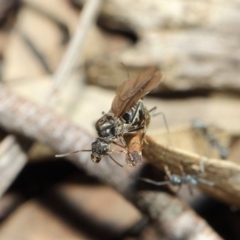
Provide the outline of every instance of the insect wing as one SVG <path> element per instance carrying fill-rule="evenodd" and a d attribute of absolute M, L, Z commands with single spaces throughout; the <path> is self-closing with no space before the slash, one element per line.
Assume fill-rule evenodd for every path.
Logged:
<path fill-rule="evenodd" d="M 159 85 L 162 79 L 162 74 L 159 70 L 154 68 L 151 68 L 143 72 L 137 77 L 129 79 L 122 83 L 118 88 L 110 110 L 117 118 L 127 112 L 130 108 L 136 104 L 138 100 L 142 98 Z"/>

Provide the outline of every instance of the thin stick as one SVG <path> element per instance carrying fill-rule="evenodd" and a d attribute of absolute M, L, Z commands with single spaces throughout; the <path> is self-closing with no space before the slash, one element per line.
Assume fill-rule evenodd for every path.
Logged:
<path fill-rule="evenodd" d="M 26 163 L 27 161 L 27 157 L 26 155 L 18 144 L 15 137 L 12 135 L 8 135 L 0 144 L 0 174 L 1 178 L 0 185 L 0 199 L 2 196 L 15 179 L 18 174 L 22 169 Z"/>
<path fill-rule="evenodd" d="M 45 103 L 50 104 L 55 102 L 53 97 L 57 98 L 56 94 L 65 81 L 67 81 L 72 71 L 76 64 L 76 62 L 79 56 L 82 56 L 83 45 L 87 34 L 94 21 L 97 16 L 100 5 L 103 0 L 90 0 L 86 2 L 83 8 L 77 29 L 70 43 L 67 51 L 63 59 L 54 76 L 54 81 L 52 86 L 45 100 Z M 4 174 L 6 175 L 4 179 L 7 180 L 1 181 L 0 188 L 0 197 L 4 192 L 4 191 L 11 183 L 13 181 L 20 170 L 25 164 L 27 161 L 27 157 L 24 153 L 19 147 L 19 156 L 15 158 L 14 167 L 12 167 L 8 164 L 9 165 Z M 8 154 L 8 159 L 9 163 L 12 160 L 10 156 L 12 152 L 17 151 L 14 147 L 9 145 L 10 147 Z M 68 152 L 70 153 L 56 155 L 56 157 L 63 157 L 71 155 L 76 153 L 80 151 L 76 151 L 74 152 Z"/>
<path fill-rule="evenodd" d="M 84 169 L 90 174 L 97 177 L 117 190 L 122 195 L 129 199 L 132 195 L 136 198 L 131 201 L 143 213 L 148 215 L 152 219 L 156 220 L 156 226 L 159 228 L 166 228 L 165 232 L 170 234 L 179 239 L 179 234 L 186 240 L 195 239 L 200 235 L 206 234 L 200 239 L 212 239 L 217 240 L 221 239 L 205 222 L 186 206 L 184 208 L 182 202 L 176 198 L 159 192 L 157 197 L 150 192 L 145 192 L 140 195 L 133 191 L 129 191 L 130 186 L 129 184 L 130 178 L 129 173 L 120 168 L 107 164 L 107 161 L 103 161 L 99 164 L 95 166 L 90 162 L 89 157 L 84 154 L 82 156 L 78 155 L 72 155 L 67 157 L 79 167 Z M 87 149 L 91 143 L 92 139 L 84 130 L 76 126 L 72 123 L 56 114 L 50 109 L 32 103 L 10 92 L 3 86 L 0 87 L 0 124 L 3 128 L 26 135 L 31 138 L 47 144 L 58 152 L 66 152 L 72 149 Z M 187 228 L 183 227 L 182 222 L 187 214 Z M 41 121 L 47 117 L 49 121 Z M 191 225 L 194 221 L 194 227 Z M 209 238 L 210 235 L 215 237 Z M 153 198 L 156 201 L 153 203 Z"/>
<path fill-rule="evenodd" d="M 54 100 L 53 98 L 65 81 L 67 81 L 73 70 L 76 65 L 78 58 L 82 56 L 83 48 L 87 34 L 92 25 L 95 21 L 95 20 L 98 15 L 100 7 L 102 0 L 89 0 L 85 2 L 79 21 L 76 31 L 69 44 L 67 51 L 58 68 L 54 76 L 54 81 L 49 93 L 47 94 L 46 102 L 49 102 L 50 100 Z"/>
<path fill-rule="evenodd" d="M 228 203 L 240 206 L 240 183 L 239 179 L 240 173 L 240 166 L 232 162 L 223 161 L 216 159 L 212 159 L 192 153 L 178 149 L 170 147 L 165 146 L 158 143 L 153 139 L 146 135 L 147 144 L 145 144 L 143 150 L 143 154 L 146 158 L 147 162 L 151 164 L 160 169 L 163 169 L 163 165 L 169 166 L 174 173 L 179 174 L 179 163 L 183 168 L 185 173 L 198 176 L 204 181 L 205 185 L 201 185 L 200 188 L 208 194 L 212 195 L 213 197 L 218 198 Z M 204 173 L 200 172 L 202 159 L 205 159 L 204 164 Z"/>

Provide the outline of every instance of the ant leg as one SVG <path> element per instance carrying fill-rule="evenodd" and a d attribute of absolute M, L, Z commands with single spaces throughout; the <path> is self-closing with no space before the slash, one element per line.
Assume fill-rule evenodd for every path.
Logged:
<path fill-rule="evenodd" d="M 164 165 L 164 169 L 166 174 L 168 178 L 169 180 L 171 176 L 171 173 L 167 165 Z"/>
<path fill-rule="evenodd" d="M 165 164 L 164 168 L 166 173 L 168 177 L 168 180 L 159 182 L 146 178 L 139 178 L 139 180 L 152 184 L 157 186 L 161 186 L 166 185 L 172 182 L 170 182 L 169 173 L 170 173 L 168 168 Z"/>
<path fill-rule="evenodd" d="M 208 158 L 207 157 L 203 157 L 203 155 L 200 159 L 199 163 L 200 173 L 204 173 L 205 169 L 204 162 L 208 160 Z"/>
<path fill-rule="evenodd" d="M 201 178 L 197 179 L 200 181 L 198 182 L 209 186 L 214 186 L 215 184 L 214 183 Z"/>
<path fill-rule="evenodd" d="M 191 196 L 193 196 L 193 190 L 191 184 L 189 182 L 185 182 L 187 183 L 188 190 Z M 184 180 L 184 176 L 187 176 L 185 172 L 184 171 L 182 164 L 180 162 L 179 167 L 179 168 L 183 177 Z"/>
<path fill-rule="evenodd" d="M 171 173 L 167 165 L 164 165 L 164 168 L 170 183 L 171 183 L 171 185 L 178 187 L 176 191 L 174 192 L 178 193 L 180 191 L 183 181 L 182 182 L 182 177 L 178 175 L 174 174 L 171 174 Z"/>
<path fill-rule="evenodd" d="M 123 146 L 127 146 L 126 142 L 123 137 L 122 135 L 120 138 L 120 140 L 123 145 Z"/>
<path fill-rule="evenodd" d="M 129 133 L 138 131 L 139 130 L 145 129 L 144 128 L 144 126 L 138 126 L 140 127 L 135 127 L 129 128 L 127 132 Z"/>
<path fill-rule="evenodd" d="M 160 115 L 162 116 L 164 123 L 166 130 L 167 128 L 168 138 L 168 145 L 171 146 L 172 146 L 172 144 L 170 136 L 170 132 L 166 117 L 165 118 L 165 114 L 163 112 L 153 113 L 155 112 L 157 108 L 155 107 L 151 109 L 150 108 L 149 112 L 153 112 L 152 117 L 154 117 Z"/>
<path fill-rule="evenodd" d="M 148 111 L 150 112 L 148 113 L 153 112 L 158 108 L 156 106 L 154 107 Z"/>
<path fill-rule="evenodd" d="M 181 163 L 179 163 L 178 166 L 180 170 L 182 176 L 185 176 L 186 175 L 184 171 L 183 167 Z"/>
<path fill-rule="evenodd" d="M 169 184 L 169 181 L 165 181 L 159 182 L 146 178 L 139 178 L 139 180 L 152 184 L 157 186 L 161 186 Z"/>
<path fill-rule="evenodd" d="M 136 107 L 133 117 L 131 121 L 133 123 L 135 120 L 137 116 L 138 111 L 139 113 L 140 108 L 143 108 L 143 104 L 142 100 L 139 100 Z"/>
<path fill-rule="evenodd" d="M 142 100 L 139 100 L 139 101 L 136 106 L 136 108 L 134 112 L 134 114 L 131 120 L 131 124 L 130 122 L 127 126 L 123 127 L 125 126 L 122 126 L 123 131 L 122 132 L 122 136 L 125 133 L 134 132 L 143 128 L 142 126 L 138 127 L 140 126 L 132 126 L 132 125 L 136 119 L 137 118 L 137 114 L 139 113 L 140 108 L 143 108 L 143 104 Z"/>
<path fill-rule="evenodd" d="M 111 157 L 109 158 L 119 166 L 122 167 L 124 166 L 122 165 L 115 160 L 110 154 L 106 154 L 109 156 L 107 157 Z"/>
<path fill-rule="evenodd" d="M 144 139 L 146 134 L 147 128 L 147 124 L 145 120 L 144 124 L 142 137 L 141 141 L 143 142 Z M 147 142 L 147 141 L 146 140 L 146 142 Z"/>
<path fill-rule="evenodd" d="M 118 143 L 114 141 L 112 141 L 112 143 L 120 147 L 125 149 L 125 146 Z"/>

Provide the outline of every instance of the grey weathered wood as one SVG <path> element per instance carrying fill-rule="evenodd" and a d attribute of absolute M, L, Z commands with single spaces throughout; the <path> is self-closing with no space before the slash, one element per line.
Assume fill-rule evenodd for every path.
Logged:
<path fill-rule="evenodd" d="M 6 89 L 5 87 L 1 86 L 0 91 L 0 125 L 8 130 L 15 131 L 39 141 L 45 143 L 60 153 L 83 149 L 90 149 L 92 138 L 82 129 L 73 125 L 70 121 L 58 115 L 48 108 L 39 106 L 17 96 Z M 186 206 L 184 207 L 181 201 L 169 198 L 164 209 L 166 217 L 162 218 L 162 215 L 156 214 L 156 209 L 158 209 L 158 201 L 152 204 L 152 193 L 143 193 L 139 196 L 133 192 L 129 192 L 129 184 L 132 179 L 129 170 L 120 168 L 114 163 L 108 163 L 109 159 L 104 159 L 98 165 L 90 161 L 89 153 L 85 154 L 73 155 L 68 158 L 79 167 L 84 169 L 90 174 L 97 177 L 113 187 L 125 197 L 133 202 L 139 209 L 157 222 L 158 228 L 163 226 L 163 221 L 169 220 L 169 224 L 174 224 L 173 229 L 177 229 L 176 236 L 179 228 L 181 229 L 183 221 L 174 222 L 170 219 L 180 218 L 179 213 L 185 214 L 190 213 L 190 217 L 196 224 L 199 228 L 195 227 L 196 231 L 189 229 L 184 230 L 184 234 L 181 234 L 181 239 L 191 239 L 197 235 L 204 235 L 204 239 L 209 239 L 208 236 L 214 236 L 213 239 L 221 239 L 206 223 Z M 169 234 L 173 231 L 166 230 L 165 234 Z M 185 210 L 182 212 L 176 210 L 180 208 Z"/>
<path fill-rule="evenodd" d="M 91 61 L 91 65 L 88 70 L 89 77 L 91 82 L 104 86 L 117 87 L 123 79 L 125 69 L 118 63 L 123 62 L 129 68 L 130 74 L 137 68 L 143 68 L 152 64 L 160 66 L 165 76 L 165 80 L 164 84 L 168 89 L 176 91 L 200 89 L 211 89 L 240 91 L 239 71 L 240 57 L 239 51 L 240 45 L 239 41 L 240 31 L 240 8 L 238 0 L 226 1 L 189 1 L 183 0 L 165 1 L 149 0 L 151 1 L 109 0 L 103 6 L 100 16 L 100 22 L 108 28 L 129 31 L 135 34 L 138 38 L 137 44 L 129 45 L 128 49 L 120 49 L 113 52 L 106 52 L 106 55 Z M 120 71 L 122 74 L 113 75 Z M 159 91 L 164 91 L 162 87 Z"/>
<path fill-rule="evenodd" d="M 25 165 L 27 161 L 27 157 L 19 145 L 16 139 L 13 135 L 8 135 L 0 144 L 0 199 L 7 189 L 12 183 L 18 174 L 22 169 Z"/>

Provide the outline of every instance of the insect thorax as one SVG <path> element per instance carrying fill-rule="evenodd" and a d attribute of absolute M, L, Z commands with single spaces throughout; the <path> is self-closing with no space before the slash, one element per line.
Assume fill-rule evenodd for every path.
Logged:
<path fill-rule="evenodd" d="M 118 135 L 117 131 L 121 123 L 118 117 L 117 119 L 112 113 L 108 113 L 106 114 L 96 122 L 95 128 L 96 128 L 98 135 L 99 136 L 105 138 L 114 138 Z"/>
<path fill-rule="evenodd" d="M 146 126 L 148 125 L 150 120 L 150 116 L 149 112 L 144 105 L 141 99 L 136 104 L 121 117 L 123 124 L 124 122 L 124 127 L 128 127 L 128 129 L 131 125 L 131 128 L 138 127 L 143 127 L 144 125 Z"/>

